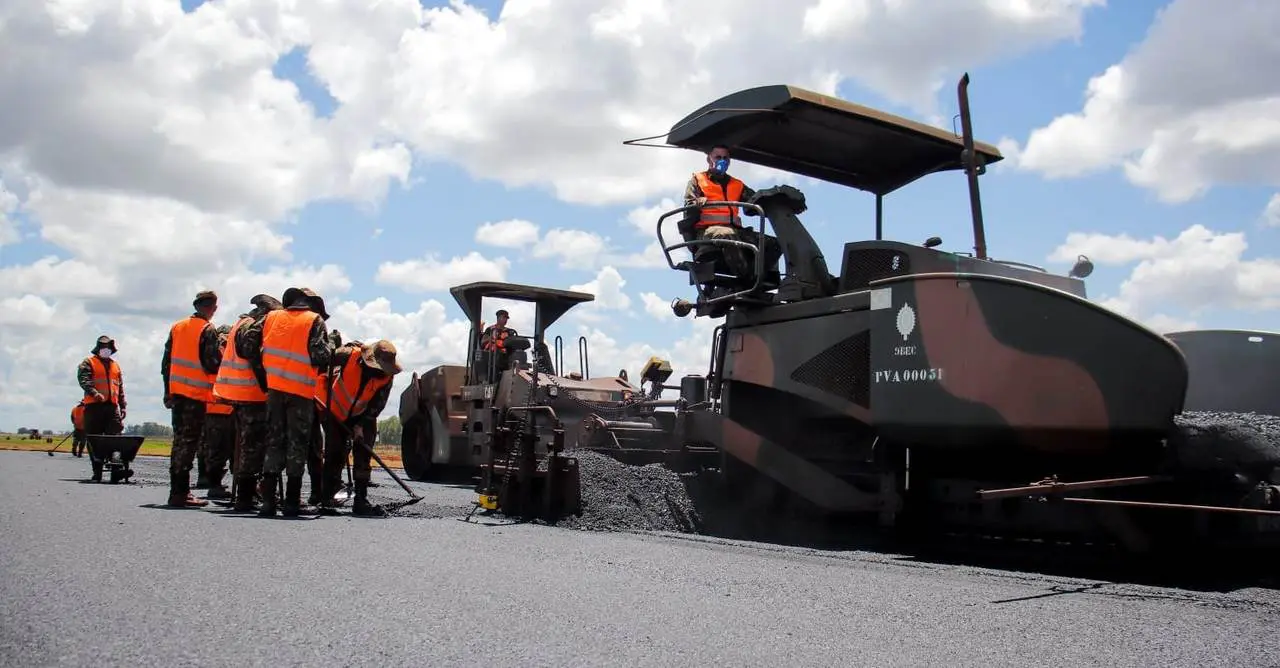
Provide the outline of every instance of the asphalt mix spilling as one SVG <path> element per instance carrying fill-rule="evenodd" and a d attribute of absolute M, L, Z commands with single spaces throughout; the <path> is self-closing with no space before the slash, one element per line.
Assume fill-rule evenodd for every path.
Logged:
<path fill-rule="evenodd" d="M 1252 470 L 1266 476 L 1272 467 L 1280 467 L 1280 417 L 1250 413 L 1212 412 L 1187 412 L 1175 417 L 1176 432 L 1170 443 L 1173 455 L 1179 467 L 1192 470 L 1234 472 L 1242 470 Z"/>
<path fill-rule="evenodd" d="M 558 526 L 595 531 L 665 531 L 693 533 L 700 529 L 699 514 L 680 475 L 657 464 L 638 466 L 625 464 L 605 455 L 589 451 L 579 451 L 574 456 L 578 459 L 581 483 L 582 515 L 570 517 L 557 523 Z"/>

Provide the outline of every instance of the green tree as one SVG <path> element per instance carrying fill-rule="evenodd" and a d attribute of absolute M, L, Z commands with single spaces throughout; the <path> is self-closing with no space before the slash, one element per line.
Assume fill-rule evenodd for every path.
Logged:
<path fill-rule="evenodd" d="M 393 445 L 397 445 L 401 444 L 402 426 L 398 417 L 394 415 L 378 422 L 378 442 L 382 444 Z"/>

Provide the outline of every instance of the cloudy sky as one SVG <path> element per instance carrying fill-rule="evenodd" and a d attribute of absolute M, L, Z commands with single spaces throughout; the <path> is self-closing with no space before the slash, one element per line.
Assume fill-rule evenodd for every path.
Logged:
<path fill-rule="evenodd" d="M 1164 331 L 1190 327 L 1280 328 L 1280 41 L 1280 3 L 1273 0 L 893 0 L 708 0 L 526 0 L 432 3 L 410 0 L 97 0 L 0 0 L 0 420 L 0 430 L 67 427 L 69 409 L 79 398 L 74 369 L 100 333 L 116 337 L 130 401 L 129 422 L 169 419 L 160 402 L 159 356 L 169 323 L 185 315 L 197 290 L 215 288 L 224 300 L 216 322 L 231 322 L 255 293 L 308 285 L 326 297 L 334 326 L 348 337 L 391 339 L 412 371 L 463 358 L 466 327 L 446 288 L 477 279 L 505 280 L 589 291 L 598 297 L 557 324 L 573 368 L 577 336 L 588 336 L 592 375 L 636 370 L 652 353 L 669 357 L 680 373 L 705 368 L 712 322 L 673 319 L 666 304 L 689 291 L 684 276 L 666 269 L 652 232 L 658 214 L 673 205 L 703 157 L 691 152 L 622 146 L 622 140 L 661 133 L 686 113 L 730 91 L 763 84 L 790 83 L 951 128 L 957 77 L 969 70 L 976 133 L 1009 156 L 983 179 L 990 254 L 1065 272 L 1078 253 L 1094 258 L 1089 296 Z M 939 234 L 950 251 L 972 250 L 963 176 L 951 173 L 920 181 L 886 199 L 887 235 L 911 242 Z M 831 258 L 843 242 L 873 235 L 873 199 L 863 193 L 738 164 L 733 171 L 757 188 L 788 180 L 807 192 L 806 222 Z M 528 309 L 512 309 L 517 330 L 532 326 Z"/>

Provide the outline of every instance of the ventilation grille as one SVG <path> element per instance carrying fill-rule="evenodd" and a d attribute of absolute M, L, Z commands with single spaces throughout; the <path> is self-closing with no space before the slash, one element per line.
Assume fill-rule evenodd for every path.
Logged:
<path fill-rule="evenodd" d="M 869 409 L 869 375 L 870 331 L 864 330 L 835 344 L 809 360 L 795 370 L 789 377 L 795 382 L 811 386 Z"/>
<path fill-rule="evenodd" d="M 905 253 L 898 250 L 879 248 L 852 250 L 846 255 L 842 272 L 840 287 L 842 291 L 856 290 L 866 288 L 869 282 L 890 276 L 904 274 L 910 272 L 910 257 Z M 895 268 L 895 256 L 897 261 Z"/>

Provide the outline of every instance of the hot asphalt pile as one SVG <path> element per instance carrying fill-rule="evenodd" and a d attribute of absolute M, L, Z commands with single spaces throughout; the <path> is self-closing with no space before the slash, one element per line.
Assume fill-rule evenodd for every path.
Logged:
<path fill-rule="evenodd" d="M 1196 470 L 1217 470 L 1231 472 L 1241 469 L 1256 469 L 1265 475 L 1269 467 L 1280 466 L 1280 417 L 1250 413 L 1210 412 L 1188 412 L 1175 417 L 1178 434 L 1169 442 L 1180 466 Z"/>
<path fill-rule="evenodd" d="M 692 533 L 699 529 L 700 517 L 680 475 L 657 465 L 638 466 L 626 465 L 604 455 L 588 451 L 578 451 L 574 456 L 579 460 L 583 516 L 558 521 L 557 526 L 594 531 L 666 531 Z"/>

